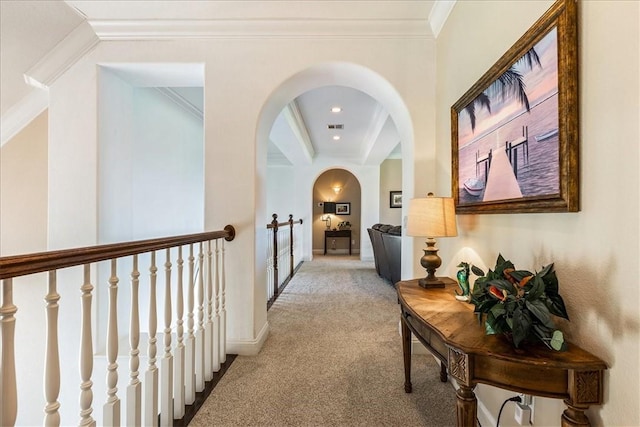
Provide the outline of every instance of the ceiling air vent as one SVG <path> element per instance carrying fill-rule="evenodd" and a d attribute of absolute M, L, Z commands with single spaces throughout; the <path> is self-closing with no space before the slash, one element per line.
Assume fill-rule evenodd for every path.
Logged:
<path fill-rule="evenodd" d="M 344 129 L 344 124 L 328 124 L 328 129 Z"/>

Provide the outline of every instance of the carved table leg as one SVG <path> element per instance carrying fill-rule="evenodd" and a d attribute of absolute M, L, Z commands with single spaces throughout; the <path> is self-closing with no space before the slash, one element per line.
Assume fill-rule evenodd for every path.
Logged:
<path fill-rule="evenodd" d="M 583 412 L 588 409 L 588 405 L 580 405 L 580 406 L 573 404 L 569 401 L 565 400 L 567 407 L 563 413 L 561 419 L 561 427 L 568 427 L 589 426 L 591 425 L 587 417 Z"/>
<path fill-rule="evenodd" d="M 603 400 L 602 392 L 603 374 L 603 370 L 589 371 L 584 371 L 570 370 L 568 380 L 569 398 L 564 400 L 567 408 L 562 414 L 561 425 L 565 427 L 590 426 L 590 422 L 584 412 L 588 409 L 590 404 L 601 404 Z"/>
<path fill-rule="evenodd" d="M 412 393 L 411 374 L 411 332 L 408 327 L 405 319 L 401 315 L 402 346 L 403 348 L 404 363 L 405 381 L 404 387 L 406 393 Z"/>
<path fill-rule="evenodd" d="M 445 362 L 440 361 L 440 381 L 443 382 L 447 382 L 448 378 L 447 371 L 447 367 L 445 363 Z"/>
<path fill-rule="evenodd" d="M 461 384 L 456 393 L 456 397 L 457 427 L 472 427 L 476 426 L 477 410 L 477 400 L 473 391 L 473 387 L 469 387 Z"/>

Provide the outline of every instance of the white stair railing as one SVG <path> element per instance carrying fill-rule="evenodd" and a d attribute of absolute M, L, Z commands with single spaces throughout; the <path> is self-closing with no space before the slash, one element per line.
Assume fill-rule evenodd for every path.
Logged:
<path fill-rule="evenodd" d="M 42 380 L 44 425 L 78 424 L 82 426 L 109 425 L 173 425 L 175 420 L 185 416 L 185 406 L 196 402 L 196 392 L 205 390 L 205 378 L 212 378 L 226 360 L 226 324 L 224 256 L 224 240 L 231 241 L 236 236 L 233 227 L 228 226 L 221 231 L 127 243 L 74 249 L 0 258 L 0 278 L 2 285 L 2 299 L 0 306 L 1 349 L 0 354 L 0 420 L 2 427 L 35 422 L 19 420 L 18 413 L 21 404 L 31 408 L 38 406 L 36 396 L 23 397 L 18 394 L 29 373 L 29 366 L 21 366 L 16 357 L 16 315 L 18 308 L 14 302 L 14 278 L 48 271 L 47 291 L 44 295 L 46 327 L 43 333 L 46 343 L 43 355 L 44 376 Z M 70 348 L 59 338 L 61 310 L 72 310 L 74 295 L 65 295 L 59 286 L 59 271 L 72 269 L 81 265 L 80 293 L 78 321 L 64 326 L 63 336 L 77 335 L 79 348 Z M 103 261 L 107 261 L 109 273 L 106 290 L 106 319 L 105 356 L 94 355 L 94 327 L 102 327 L 92 308 L 95 288 L 90 276 Z M 163 299 L 163 351 L 159 367 L 157 357 L 158 297 Z M 125 389 L 126 398 L 122 401 L 118 394 L 118 367 L 127 357 L 129 382 Z M 156 254 L 157 250 L 164 250 L 164 292 L 158 296 Z M 150 254 L 148 282 L 140 283 L 140 254 Z M 187 333 L 184 329 L 185 304 L 184 289 L 183 248 L 187 248 Z M 129 263 L 130 291 L 119 296 L 120 278 Z M 142 337 L 140 325 L 140 307 L 148 309 L 148 337 Z M 68 398 L 66 387 L 70 378 L 76 378 L 79 370 L 81 384 L 75 386 L 76 399 Z M 141 342 L 146 339 L 146 372 L 141 376 Z M 129 306 L 127 320 L 118 320 L 118 308 Z M 94 393 L 94 378 L 105 378 L 99 394 Z M 93 370 L 97 359 L 104 368 L 103 376 Z M 122 337 L 118 332 L 118 325 L 129 321 Z M 199 246 L 197 271 L 195 267 L 194 244 Z M 79 356 L 77 365 L 68 362 L 74 354 Z M 128 342 L 128 348 L 119 353 L 119 344 Z M 76 408 L 61 407 L 61 402 L 75 404 Z M 195 313 L 198 309 L 198 331 L 194 326 Z M 67 419 L 70 413 L 79 414 L 79 419 Z M 141 303 L 141 289 L 149 297 Z M 38 295 L 38 289 L 30 289 L 30 295 Z M 37 305 L 43 299 L 32 298 Z M 215 257 L 211 242 L 215 240 Z M 206 243 L 206 265 L 203 249 Z M 204 335 L 208 325 L 209 338 Z M 63 299 L 69 304 L 59 305 Z"/>

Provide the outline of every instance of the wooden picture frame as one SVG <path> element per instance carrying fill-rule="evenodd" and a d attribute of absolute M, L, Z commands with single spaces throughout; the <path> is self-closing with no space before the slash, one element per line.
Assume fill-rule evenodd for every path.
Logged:
<path fill-rule="evenodd" d="M 554 212 L 575 212 L 579 210 L 579 182 L 578 47 L 577 4 L 575 0 L 558 0 L 451 108 L 452 164 L 452 193 L 458 214 Z"/>
<path fill-rule="evenodd" d="M 402 206 L 402 191 L 390 191 L 390 195 L 389 206 L 391 208 L 401 208 Z"/>
<path fill-rule="evenodd" d="M 335 214 L 338 215 L 350 215 L 350 202 L 343 202 L 341 203 L 336 203 L 335 206 Z"/>

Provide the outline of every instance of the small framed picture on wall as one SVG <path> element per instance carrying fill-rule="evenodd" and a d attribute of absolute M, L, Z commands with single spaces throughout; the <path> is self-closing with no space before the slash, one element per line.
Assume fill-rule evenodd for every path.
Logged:
<path fill-rule="evenodd" d="M 390 191 L 390 208 L 401 208 L 402 206 L 402 191 Z"/>
<path fill-rule="evenodd" d="M 346 202 L 344 203 L 336 203 L 335 206 L 335 211 L 336 215 L 350 215 L 350 202 Z"/>

